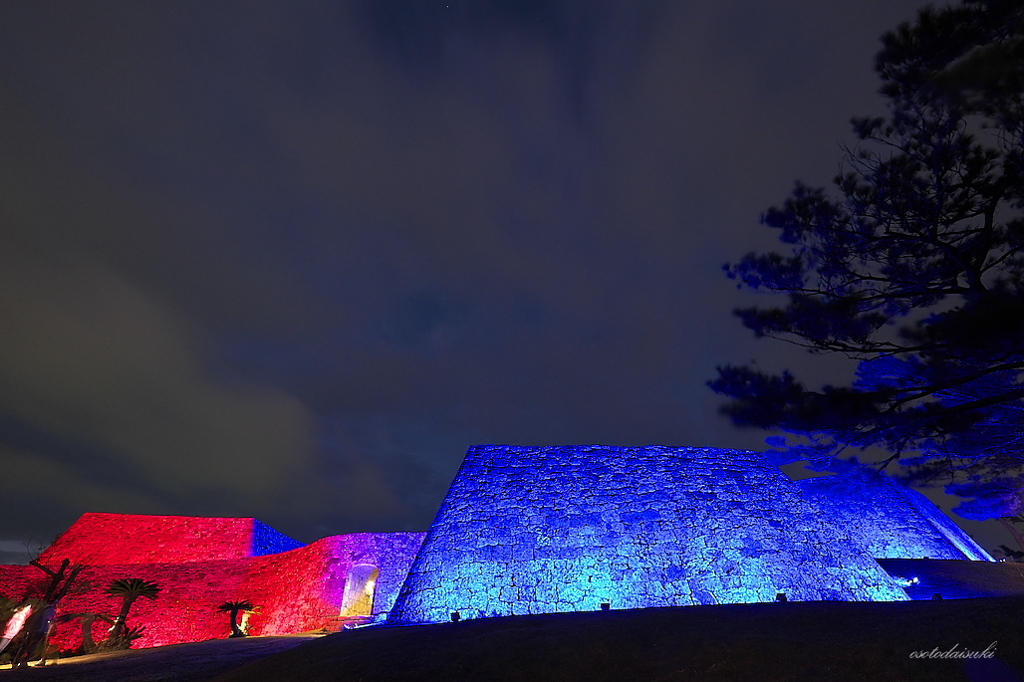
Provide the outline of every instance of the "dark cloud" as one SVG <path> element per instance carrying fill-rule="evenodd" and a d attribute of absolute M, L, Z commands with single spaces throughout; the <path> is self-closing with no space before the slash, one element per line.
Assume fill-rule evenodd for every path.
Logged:
<path fill-rule="evenodd" d="M 59 531 L 83 511 L 256 516 L 306 541 L 331 532 L 425 528 L 468 446 L 477 442 L 671 444 L 760 447 L 760 434 L 737 431 L 717 414 L 718 399 L 703 386 L 717 364 L 762 355 L 769 364 L 803 361 L 794 350 L 756 346 L 728 312 L 742 300 L 720 273 L 720 263 L 771 243 L 756 216 L 784 196 L 795 177 L 823 183 L 834 173 L 850 116 L 879 110 L 870 62 L 882 32 L 913 16 L 916 1 L 848 5 L 730 2 L 367 2 L 20 3 L 0 9 L 0 436 L 5 478 L 20 483 L 0 504 L 10 541 Z"/>

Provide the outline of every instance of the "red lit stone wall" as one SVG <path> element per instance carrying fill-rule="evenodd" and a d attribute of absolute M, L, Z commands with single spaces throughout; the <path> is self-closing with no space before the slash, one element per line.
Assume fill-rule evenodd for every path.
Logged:
<path fill-rule="evenodd" d="M 74 563 L 97 565 L 172 563 L 242 558 L 250 556 L 254 520 L 250 518 L 214 518 L 86 513 L 40 555 L 40 560 L 47 564 L 58 564 L 66 557 Z"/>
<path fill-rule="evenodd" d="M 10 565 L 0 565 L 0 596 L 19 600 L 29 596 L 43 589 L 43 583 L 44 573 L 34 566 Z"/>
<path fill-rule="evenodd" d="M 180 517 L 136 517 L 106 514 L 87 514 L 41 556 L 41 561 L 55 569 L 65 556 L 75 561 L 91 558 L 74 589 L 61 603 L 57 615 L 94 612 L 116 615 L 122 600 L 104 593 L 113 579 L 138 578 L 156 582 L 163 589 L 156 600 L 137 599 L 128 618 L 129 625 L 147 628 L 135 648 L 227 637 L 231 633 L 227 615 L 216 608 L 226 601 L 247 600 L 261 608 L 249 618 L 249 633 L 255 635 L 286 634 L 336 626 L 348 573 L 357 564 L 373 564 L 379 568 L 374 614 L 387 614 L 425 533 L 358 534 L 329 537 L 291 551 L 263 556 L 236 556 L 251 543 L 251 519 L 187 519 L 179 524 Z M 0 566 L 0 594 L 17 599 L 39 596 L 47 580 L 42 571 L 32 566 Z M 81 621 L 59 625 L 53 640 L 63 650 L 78 648 L 81 642 Z M 97 620 L 93 637 L 102 640 L 109 626 Z M 159 561 L 114 563 L 113 559 L 134 559 L 159 556 Z M 145 548 L 145 528 L 152 532 L 153 548 Z M 216 538 L 224 540 L 225 548 L 214 547 Z M 119 518 L 130 532 L 118 531 Z M 228 552 L 236 554 L 235 558 L 219 558 Z"/>

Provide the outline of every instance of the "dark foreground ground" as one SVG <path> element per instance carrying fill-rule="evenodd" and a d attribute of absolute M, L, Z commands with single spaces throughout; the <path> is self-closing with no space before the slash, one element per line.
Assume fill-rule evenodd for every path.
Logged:
<path fill-rule="evenodd" d="M 180 682 L 205 681 L 253 661 L 269 657 L 318 638 L 313 635 L 291 635 L 286 636 L 215 640 L 127 651 L 82 656 L 49 662 L 46 667 L 11 670 L 8 666 L 0 667 L 0 682 L 19 680 L 94 682 Z"/>
<path fill-rule="evenodd" d="M 888 603 L 794 603 L 690 607 L 497 618 L 415 627 L 373 627 L 306 640 L 291 638 L 257 638 L 208 642 L 132 652 L 104 660 L 73 664 L 70 660 L 51 668 L 0 672 L 0 682 L 34 680 L 166 682 L 173 680 L 213 680 L 217 682 L 320 682 L 348 680 L 566 680 L 591 682 L 605 680 L 894 680 L 979 681 L 1024 680 L 1024 596 L 979 599 Z M 957 651 L 994 649 L 996 658 L 968 660 L 910 658 L 915 651 L 948 651 L 955 646 Z"/>

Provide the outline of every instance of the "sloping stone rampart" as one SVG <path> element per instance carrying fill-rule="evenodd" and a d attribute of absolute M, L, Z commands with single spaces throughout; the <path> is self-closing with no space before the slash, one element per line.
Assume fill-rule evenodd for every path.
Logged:
<path fill-rule="evenodd" d="M 880 474 L 866 472 L 859 475 L 840 476 L 834 475 L 803 479 L 796 482 L 809 496 L 826 509 L 833 522 L 847 530 L 856 542 L 876 559 L 918 559 L 922 558 L 981 561 L 994 561 L 990 555 L 922 494 Z"/>
<path fill-rule="evenodd" d="M 248 600 L 260 608 L 248 618 L 250 634 L 271 635 L 308 631 L 337 625 L 346 581 L 353 566 L 369 564 L 379 568 L 372 614 L 386 617 L 424 535 L 420 533 L 364 533 L 329 537 L 282 553 L 252 556 L 277 544 L 299 544 L 252 519 L 197 519 L 190 517 L 140 517 L 112 514 L 87 514 L 40 557 L 43 564 L 55 569 L 65 557 L 87 565 L 70 594 L 61 601 L 57 616 L 80 613 L 117 614 L 121 599 L 104 593 L 112 581 L 124 578 L 138 578 L 155 582 L 162 588 L 157 600 L 138 599 L 130 610 L 129 626 L 146 628 L 135 647 L 154 646 L 225 637 L 231 634 L 227 615 L 216 608 L 225 601 Z M 47 581 L 45 574 L 34 566 L 0 566 L 0 594 L 17 600 L 41 596 Z M 76 649 L 83 641 L 80 620 L 59 625 L 52 639 L 60 650 Z M 104 639 L 108 626 L 98 620 L 93 627 L 95 640 Z M 146 530 L 150 530 L 154 547 L 146 549 Z M 117 558 L 133 560 L 122 563 L 110 563 Z M 215 540 L 223 540 L 225 547 L 215 547 Z M 132 532 L 119 533 L 121 524 Z M 138 561 L 150 557 L 160 561 Z"/>
<path fill-rule="evenodd" d="M 39 556 L 44 563 L 58 563 L 66 557 L 73 562 L 91 565 L 155 564 L 234 559 L 287 551 L 303 545 L 253 518 L 220 518 L 86 513 Z"/>
<path fill-rule="evenodd" d="M 791 600 L 906 600 L 906 593 L 776 467 L 766 463 L 759 453 L 708 448 L 573 446 L 529 447 L 494 445 L 472 448 L 439 511 L 391 614 L 394 622 L 439 622 L 457 610 L 463 618 L 597 609 L 605 602 L 616 608 L 773 601 L 781 591 Z"/>
<path fill-rule="evenodd" d="M 231 630 L 218 604 L 245 599 L 261 608 L 248 619 L 251 634 L 282 634 L 337 626 L 348 582 L 353 598 L 346 602 L 345 615 L 363 615 L 372 594 L 372 614 L 398 624 L 447 621 L 455 611 L 463 618 L 619 608 L 774 601 L 781 592 L 790 600 L 904 600 L 908 595 L 872 558 L 992 559 L 924 497 L 891 481 L 869 477 L 815 478 L 794 483 L 759 453 L 711 448 L 487 445 L 471 448 L 428 533 L 364 533 L 329 537 L 304 546 L 254 519 L 86 514 L 39 557 L 46 566 L 57 567 L 64 558 L 87 566 L 76 587 L 61 603 L 58 614 L 117 613 L 121 600 L 104 592 L 114 579 L 139 578 L 156 582 L 163 589 L 157 601 L 138 600 L 128 624 L 147 628 L 138 647 L 225 637 Z M 0 595 L 21 599 L 40 596 L 47 580 L 36 567 L 0 566 Z M 53 641 L 65 650 L 82 642 L 79 623 L 61 625 Z M 107 627 L 97 622 L 94 637 L 102 640 Z"/>

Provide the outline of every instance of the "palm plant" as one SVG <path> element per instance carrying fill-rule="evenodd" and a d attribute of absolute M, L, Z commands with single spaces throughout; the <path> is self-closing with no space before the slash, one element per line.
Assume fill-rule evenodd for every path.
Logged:
<path fill-rule="evenodd" d="M 127 616 L 134 602 L 141 597 L 151 600 L 156 599 L 162 588 L 154 582 L 135 578 L 114 580 L 105 593 L 122 597 L 122 605 L 108 636 L 107 644 L 131 643 L 126 637 L 128 630 L 126 623 Z"/>
<path fill-rule="evenodd" d="M 252 612 L 255 608 L 253 604 L 247 600 L 238 600 L 234 601 L 227 601 L 217 607 L 219 611 L 230 613 L 230 618 L 232 633 L 229 637 L 244 637 L 248 635 L 238 626 L 238 616 L 239 612 Z"/>

